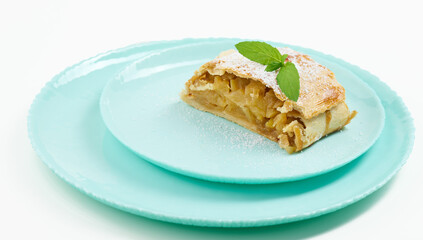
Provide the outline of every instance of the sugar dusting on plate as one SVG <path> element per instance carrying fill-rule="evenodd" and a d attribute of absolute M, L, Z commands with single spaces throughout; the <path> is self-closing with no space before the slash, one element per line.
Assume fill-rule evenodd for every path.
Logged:
<path fill-rule="evenodd" d="M 275 143 L 260 135 L 250 131 L 234 123 L 231 123 L 224 119 L 223 118 L 209 117 L 210 113 L 200 112 L 193 108 L 186 106 L 182 104 L 181 107 L 183 107 L 184 114 L 180 114 L 185 117 L 184 118 L 185 121 L 189 121 L 190 126 L 202 128 L 198 132 L 200 136 L 206 138 L 204 139 L 210 138 L 209 134 L 214 134 L 219 135 L 226 140 L 225 149 L 229 146 L 231 148 L 239 150 L 249 150 L 254 149 L 261 148 L 265 145 Z"/>

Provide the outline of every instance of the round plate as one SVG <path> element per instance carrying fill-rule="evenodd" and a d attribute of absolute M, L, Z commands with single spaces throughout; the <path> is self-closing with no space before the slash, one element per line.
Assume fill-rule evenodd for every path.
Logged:
<path fill-rule="evenodd" d="M 297 180 L 325 173 L 344 165 L 364 153 L 375 141 L 382 131 L 385 117 L 383 108 L 375 92 L 363 81 L 362 77 L 355 74 L 346 66 L 340 65 L 336 59 L 311 50 L 293 46 L 291 48 L 307 54 L 333 71 L 341 84 L 345 87 L 348 105 L 359 112 L 355 119 L 341 131 L 326 137 L 299 153 L 289 154 L 275 143 L 232 122 L 208 113 L 197 110 L 180 100 L 179 95 L 185 83 L 199 66 L 212 59 L 222 51 L 233 48 L 238 40 L 213 40 L 163 49 L 132 64 L 125 69 L 106 85 L 101 98 L 100 107 L 104 122 L 113 135 L 122 143 L 144 159 L 172 171 L 189 176 L 212 181 L 235 183 L 263 184 Z M 285 46 L 280 44 L 272 44 L 276 46 Z"/>
<path fill-rule="evenodd" d="M 28 121 L 29 136 L 34 149 L 47 166 L 65 181 L 89 196 L 111 206 L 136 214 L 155 219 L 177 223 L 205 226 L 241 227 L 271 225 L 315 217 L 341 208 L 359 200 L 381 187 L 396 173 L 405 162 L 411 151 L 414 139 L 414 127 L 408 111 L 399 97 L 383 83 L 367 72 L 337 59 L 340 65 L 349 67 L 353 73 L 363 78 L 378 93 L 386 112 L 385 126 L 380 137 L 368 151 L 350 164 L 329 173 L 305 180 L 285 183 L 265 185 L 246 185 L 219 183 L 199 180 L 170 172 L 142 160 L 118 142 L 107 130 L 102 121 L 98 104 L 101 92 L 107 82 L 135 58 L 146 56 L 156 49 L 193 44 L 212 41 L 208 39 L 198 40 L 188 40 L 152 43 L 136 45 L 97 56 L 67 69 L 50 81 L 36 98 L 30 110 Z"/>

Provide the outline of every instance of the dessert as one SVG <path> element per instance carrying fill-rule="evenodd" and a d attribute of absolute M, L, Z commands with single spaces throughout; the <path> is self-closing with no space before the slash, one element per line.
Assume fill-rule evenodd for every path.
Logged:
<path fill-rule="evenodd" d="M 287 98 L 279 87 L 276 79 L 277 71 L 269 72 L 265 71 L 266 66 L 248 59 L 235 50 L 224 51 L 216 58 L 202 65 L 186 83 L 185 88 L 181 93 L 182 100 L 197 109 L 211 113 L 236 123 L 269 139 L 276 142 L 289 153 L 297 152 L 309 146 L 323 137 L 342 128 L 349 123 L 356 114 L 356 110 L 351 112 L 345 102 L 345 90 L 337 81 L 332 71 L 316 62 L 307 55 L 300 53 L 289 48 L 278 48 L 279 53 L 289 55 L 285 60 L 293 63 L 298 71 L 301 86 L 298 99 L 296 102 Z"/>

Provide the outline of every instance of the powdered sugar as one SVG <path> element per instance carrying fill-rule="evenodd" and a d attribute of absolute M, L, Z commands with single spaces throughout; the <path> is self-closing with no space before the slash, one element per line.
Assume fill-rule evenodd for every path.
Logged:
<path fill-rule="evenodd" d="M 239 73 L 247 75 L 253 78 L 262 80 L 267 87 L 272 88 L 275 92 L 277 94 L 283 95 L 277 83 L 276 78 L 279 70 L 270 72 L 265 71 L 266 66 L 248 59 L 243 56 L 237 51 L 233 51 L 232 53 L 217 58 L 212 61 L 216 61 L 216 68 L 229 69 L 234 69 Z M 289 48 L 285 47 L 286 48 L 278 48 L 281 54 L 288 54 L 287 60 L 293 63 L 296 67 L 300 76 L 300 81 L 310 81 L 319 76 L 319 72 L 325 68 L 307 56 Z M 308 93 L 309 89 L 307 84 L 302 84 L 301 92 Z"/>
<path fill-rule="evenodd" d="M 221 142 L 215 143 L 215 151 L 225 151 L 229 147 L 235 150 L 243 152 L 248 152 L 253 149 L 258 150 L 270 145 L 274 145 L 275 143 L 258 134 L 248 130 L 235 124 L 230 124 L 225 120 L 221 118 L 210 118 L 208 113 L 201 112 L 197 111 L 193 108 L 187 107 L 184 105 L 176 105 L 181 108 L 181 115 L 188 124 L 190 126 L 196 127 L 196 135 L 197 135 L 205 139 L 214 138 L 221 138 Z"/>

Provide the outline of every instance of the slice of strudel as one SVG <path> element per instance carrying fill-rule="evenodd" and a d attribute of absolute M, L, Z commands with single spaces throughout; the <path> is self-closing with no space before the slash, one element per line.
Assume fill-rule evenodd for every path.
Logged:
<path fill-rule="evenodd" d="M 286 61 L 292 62 L 297 68 L 300 78 L 300 95 L 296 102 L 289 100 L 281 91 L 276 81 L 277 71 L 271 72 L 265 71 L 266 66 L 249 60 L 233 49 L 223 52 L 215 59 L 202 65 L 186 83 L 185 89 L 181 93 L 182 100 L 200 110 L 209 112 L 236 123 L 269 139 L 276 142 L 289 153 L 297 152 L 309 146 L 324 136 L 340 129 L 347 125 L 356 114 L 356 111 L 350 112 L 345 102 L 345 90 L 336 80 L 333 72 L 316 62 L 307 55 L 300 53 L 288 48 L 279 48 L 280 54 L 288 54 Z"/>

